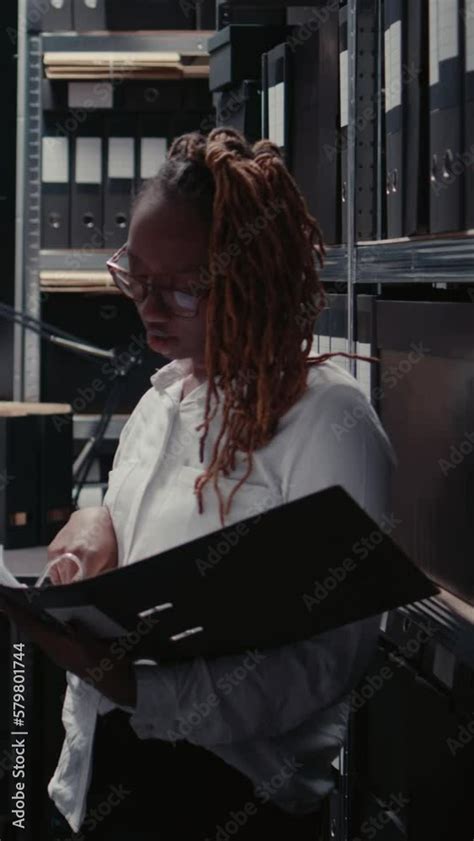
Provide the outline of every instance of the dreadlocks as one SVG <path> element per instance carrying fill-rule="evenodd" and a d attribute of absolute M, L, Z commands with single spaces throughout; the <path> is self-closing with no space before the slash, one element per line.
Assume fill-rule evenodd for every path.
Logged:
<path fill-rule="evenodd" d="M 210 462 L 195 484 L 200 514 L 203 510 L 202 490 L 211 479 L 218 497 L 221 525 L 230 509 L 233 497 L 251 473 L 253 451 L 267 444 L 276 432 L 278 421 L 300 398 L 307 388 L 308 364 L 319 364 L 333 354 L 309 359 L 315 320 L 327 302 L 317 269 L 323 265 L 325 250 L 322 233 L 315 218 L 310 215 L 305 200 L 287 169 L 277 146 L 268 140 L 261 140 L 251 146 L 240 132 L 231 128 L 215 128 L 206 136 L 194 131 L 176 138 L 169 149 L 167 160 L 137 198 L 135 207 L 145 199 L 151 203 L 157 194 L 188 200 L 210 223 L 209 271 L 203 281 L 207 288 L 208 299 L 205 362 L 208 379 L 204 419 L 197 429 L 203 431 L 200 441 L 200 462 L 204 457 L 204 447 L 210 424 L 217 411 L 220 400 L 218 389 L 223 393 L 223 419 Z M 234 468 L 237 449 L 245 454 L 247 464 L 245 473 L 225 503 L 218 483 L 219 473 L 227 476 Z"/>

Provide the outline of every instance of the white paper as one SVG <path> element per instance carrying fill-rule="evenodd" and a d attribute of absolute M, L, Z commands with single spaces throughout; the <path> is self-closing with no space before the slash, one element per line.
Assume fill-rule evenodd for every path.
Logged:
<path fill-rule="evenodd" d="M 141 152 L 140 175 L 141 179 L 146 180 L 155 176 L 161 166 L 165 162 L 167 155 L 167 139 L 164 137 L 148 137 L 141 139 Z"/>
<path fill-rule="evenodd" d="M 430 67 L 430 85 L 432 86 L 439 83 L 439 38 L 438 15 L 438 0 L 429 0 L 429 37 Z"/>
<path fill-rule="evenodd" d="M 372 363 L 356 360 L 356 378 L 364 393 L 368 400 L 371 402 L 372 398 Z M 365 356 L 371 356 L 371 347 L 369 343 L 357 342 L 356 345 L 356 353 Z"/>
<path fill-rule="evenodd" d="M 43 183 L 69 183 L 69 142 L 67 137 L 50 137 L 46 136 L 42 138 L 42 179 Z"/>
<path fill-rule="evenodd" d="M 349 90 L 348 50 L 340 53 L 339 61 L 340 69 L 340 112 L 341 110 L 340 120 L 341 128 L 348 126 L 349 96 L 348 92 Z"/>
<path fill-rule="evenodd" d="M 438 0 L 439 51 L 439 62 L 459 56 L 459 19 L 458 0 Z"/>
<path fill-rule="evenodd" d="M 102 184 L 102 142 L 101 138 L 95 137 L 86 138 L 77 138 L 76 145 L 75 178 L 77 184 Z"/>
<path fill-rule="evenodd" d="M 466 32 L 466 72 L 474 72 L 474 0 L 466 0 L 465 20 Z"/>
<path fill-rule="evenodd" d="M 135 142 L 133 138 L 127 137 L 110 137 L 108 143 L 108 174 L 109 178 L 133 179 L 135 172 Z"/>
<path fill-rule="evenodd" d="M 386 92 L 385 99 L 385 109 L 387 113 L 402 104 L 402 33 L 401 22 L 400 20 L 393 23 L 385 33 L 385 88 Z"/>
<path fill-rule="evenodd" d="M 275 86 L 269 86 L 268 91 L 268 115 L 269 119 L 268 124 L 269 126 L 268 137 L 271 141 L 275 142 L 276 129 L 276 93 Z"/>
<path fill-rule="evenodd" d="M 274 142 L 280 147 L 284 147 L 285 143 L 284 131 L 285 125 L 285 83 L 282 81 L 275 85 L 275 107 Z"/>

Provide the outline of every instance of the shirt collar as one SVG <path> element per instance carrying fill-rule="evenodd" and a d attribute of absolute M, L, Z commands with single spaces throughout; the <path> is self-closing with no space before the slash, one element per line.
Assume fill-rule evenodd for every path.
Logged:
<path fill-rule="evenodd" d="M 192 369 L 192 362 L 191 358 L 173 360 L 159 369 L 151 376 L 150 381 L 154 388 L 161 393 L 170 386 L 190 373 Z"/>

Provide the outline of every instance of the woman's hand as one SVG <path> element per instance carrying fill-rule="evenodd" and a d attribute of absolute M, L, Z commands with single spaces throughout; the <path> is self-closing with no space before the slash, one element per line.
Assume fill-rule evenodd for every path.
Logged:
<path fill-rule="evenodd" d="M 77 556 L 81 562 L 84 578 L 94 577 L 117 566 L 118 560 L 117 540 L 109 512 L 105 506 L 80 509 L 72 514 L 67 524 L 62 528 L 48 547 L 48 561 L 68 552 Z M 77 573 L 77 567 L 72 560 L 66 558 L 57 564 L 52 566 L 49 573 L 50 580 L 54 585 L 70 583 Z"/>
<path fill-rule="evenodd" d="M 57 631 L 45 625 L 31 613 L 8 599 L 3 593 L 0 597 L 0 609 L 8 615 L 12 622 L 24 632 L 34 644 L 38 645 L 60 668 L 71 672 L 94 687 L 97 691 L 119 705 L 136 707 L 136 682 L 132 658 L 129 654 L 119 659 L 112 654 L 110 641 L 97 639 L 77 621 L 67 623 L 65 632 Z"/>

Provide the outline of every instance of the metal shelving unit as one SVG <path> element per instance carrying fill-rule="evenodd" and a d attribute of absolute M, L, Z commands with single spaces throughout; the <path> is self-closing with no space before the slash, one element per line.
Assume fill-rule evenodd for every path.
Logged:
<path fill-rule="evenodd" d="M 16 267 L 16 307 L 32 315 L 39 316 L 41 303 L 40 271 L 102 271 L 110 251 L 40 251 L 41 99 L 42 60 L 45 52 L 123 51 L 172 50 L 201 54 L 206 52 L 209 32 L 182 32 L 86 34 L 62 33 L 29 34 L 26 29 L 26 0 L 19 0 L 18 89 L 18 143 Z M 355 298 L 359 284 L 438 283 L 474 283 L 474 231 L 439 237 L 430 236 L 392 241 L 355 242 L 355 144 L 353 140 L 348 149 L 348 159 L 347 244 L 329 247 L 322 276 L 324 282 L 341 284 L 348 294 L 348 322 L 347 335 L 349 352 L 355 350 Z M 40 400 L 40 340 L 17 327 L 15 331 L 14 368 L 14 399 Z M 348 0 L 349 89 L 349 121 L 354 125 L 357 118 L 356 73 L 358 0 Z M 377 227 L 380 231 L 380 208 Z"/>

